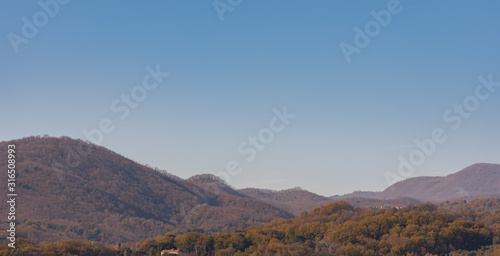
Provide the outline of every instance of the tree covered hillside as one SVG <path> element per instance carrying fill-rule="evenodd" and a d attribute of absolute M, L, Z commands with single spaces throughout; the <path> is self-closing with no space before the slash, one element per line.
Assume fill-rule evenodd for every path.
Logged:
<path fill-rule="evenodd" d="M 446 255 L 464 256 L 469 255 L 500 255 L 500 210 L 492 210 L 477 212 L 468 210 L 454 211 L 447 209 L 441 209 L 430 203 L 396 209 L 397 208 L 375 210 L 354 207 L 343 201 L 338 201 L 313 210 L 291 219 L 275 220 L 263 226 L 253 226 L 245 230 L 214 234 L 191 232 L 180 234 L 168 233 L 155 239 L 143 240 L 130 246 L 123 246 L 119 249 L 114 249 L 104 246 L 91 245 L 82 241 L 73 241 L 32 245 L 25 240 L 22 247 L 13 254 L 7 254 L 7 247 L 0 251 L 0 255 L 55 255 L 48 252 L 53 251 L 60 252 L 57 255 L 81 255 L 78 251 L 98 251 L 87 255 L 124 255 L 125 251 L 130 255 L 159 255 L 160 251 L 165 249 L 178 248 L 185 255 L 270 255 L 343 255 L 369 256 Z"/>

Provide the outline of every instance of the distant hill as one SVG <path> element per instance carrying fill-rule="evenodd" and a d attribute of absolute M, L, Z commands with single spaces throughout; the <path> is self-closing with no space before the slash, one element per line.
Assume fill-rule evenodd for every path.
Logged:
<path fill-rule="evenodd" d="M 239 192 L 248 196 L 262 200 L 269 203 L 286 210 L 292 213 L 297 216 L 301 214 L 304 211 L 308 211 L 321 206 L 328 203 L 332 201 L 332 200 L 326 197 L 304 190 L 300 188 L 295 188 L 284 190 L 279 191 L 264 189 L 248 188 L 238 190 Z"/>
<path fill-rule="evenodd" d="M 43 240 L 57 240 L 67 238 L 80 238 L 111 243 L 134 241 L 163 234 L 167 231 L 177 229 L 217 232 L 228 231 L 236 227 L 262 224 L 277 218 L 288 218 L 293 216 L 286 211 L 256 199 L 252 199 L 233 191 L 229 187 L 211 191 L 211 187 L 192 179 L 187 181 L 170 174 L 144 166 L 123 157 L 105 148 L 66 137 L 56 138 L 36 136 L 7 142 L 0 142 L 0 148 L 7 149 L 7 145 L 12 143 L 16 145 L 18 202 L 16 216 L 20 223 L 17 234 L 35 242 Z M 0 215 L 7 216 L 7 207 L 0 207 Z M 1 157 L 0 166 L 7 166 L 7 157 Z M 2 185 L 3 191 L 7 191 L 6 185 Z"/>
<path fill-rule="evenodd" d="M 361 198 L 375 198 L 378 194 L 380 192 L 364 191 L 359 191 L 359 190 L 348 194 L 331 196 L 330 199 L 339 200 L 346 198 L 360 197 Z"/>
<path fill-rule="evenodd" d="M 409 205 L 416 205 L 421 203 L 420 201 L 410 198 L 400 198 L 389 200 L 383 200 L 374 198 L 379 192 L 359 191 L 339 196 L 325 197 L 300 188 L 296 188 L 278 191 L 273 190 L 250 188 L 237 190 L 240 192 L 251 197 L 259 199 L 291 212 L 298 217 L 302 212 L 311 210 L 326 204 L 336 201 L 345 201 L 356 207 L 361 207 L 377 209 L 380 208 L 403 207 Z"/>
<path fill-rule="evenodd" d="M 215 194 L 224 195 L 231 195 L 233 196 L 249 198 L 248 196 L 244 194 L 237 191 L 220 178 L 212 174 L 201 174 L 190 177 L 186 181 L 203 188 Z"/>
<path fill-rule="evenodd" d="M 500 164 L 490 164 L 480 163 L 468 167 L 456 173 L 443 177 L 421 177 L 411 178 L 394 184 L 376 196 L 377 199 L 393 199 L 401 197 L 410 197 L 424 202 L 428 201 L 433 202 L 439 202 L 461 198 L 469 199 L 491 197 L 500 197 Z"/>
<path fill-rule="evenodd" d="M 348 202 L 354 206 L 373 208 L 402 207 L 409 205 L 415 205 L 425 202 L 440 202 L 462 198 L 469 200 L 479 198 L 500 197 L 500 164 L 475 164 L 456 173 L 443 177 L 417 177 L 408 179 L 394 184 L 381 192 L 359 191 L 355 191 L 349 194 L 326 197 L 298 188 L 279 191 L 250 188 L 237 190 L 240 192 L 251 197 L 260 199 L 274 205 L 286 210 L 298 216 L 301 212 L 310 210 L 333 201 L 343 200 Z"/>

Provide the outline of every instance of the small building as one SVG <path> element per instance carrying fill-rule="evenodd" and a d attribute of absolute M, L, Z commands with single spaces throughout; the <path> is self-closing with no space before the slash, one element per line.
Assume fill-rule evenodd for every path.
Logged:
<path fill-rule="evenodd" d="M 171 250 L 165 250 L 161 251 L 161 255 L 164 256 L 162 255 L 174 254 L 179 255 L 180 250 L 176 249 L 178 250 L 174 249 L 169 249 Z"/>

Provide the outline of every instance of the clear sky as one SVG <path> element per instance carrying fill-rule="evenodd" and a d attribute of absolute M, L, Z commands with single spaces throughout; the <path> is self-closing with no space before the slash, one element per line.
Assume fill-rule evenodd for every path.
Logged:
<path fill-rule="evenodd" d="M 163 169 L 184 178 L 200 173 L 210 172 L 225 176 L 233 186 L 284 189 L 298 186 L 323 195 L 343 194 L 356 190 L 382 190 L 395 180 L 412 176 L 451 174 L 477 162 L 500 163 L 500 89 L 494 81 L 500 82 L 500 1 L 308 1 L 286 0 L 273 1 L 221 0 L 214 3 L 210 1 L 68 1 L 42 0 L 38 1 L 1 1 L 0 6 L 0 76 L 1 82 L 0 141 L 35 135 L 65 136 L 87 139 L 82 130 L 98 129 L 101 120 L 109 120 L 113 131 L 103 134 L 101 145 L 139 162 Z M 156 88 L 147 91 L 142 83 L 155 84 L 146 67 L 170 73 Z M 285 108 L 294 118 L 283 122 L 275 116 Z M 122 97 L 133 93 L 137 96 L 127 104 Z M 414 140 L 424 141 L 424 149 L 418 147 Z M 401 157 L 409 162 L 401 166 Z M 486 85 L 480 86 L 480 75 Z"/>

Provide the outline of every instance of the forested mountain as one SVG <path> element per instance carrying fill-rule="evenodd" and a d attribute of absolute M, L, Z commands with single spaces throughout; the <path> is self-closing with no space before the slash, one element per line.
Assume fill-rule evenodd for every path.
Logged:
<path fill-rule="evenodd" d="M 267 222 L 277 218 L 286 218 L 293 217 L 290 213 L 256 199 L 251 199 L 237 194 L 227 194 L 210 191 L 210 187 L 199 186 L 169 174 L 139 164 L 125 158 L 105 148 L 70 138 L 30 137 L 22 139 L 0 143 L 0 148 L 7 148 L 7 144 L 15 144 L 16 150 L 18 202 L 17 207 L 19 225 L 17 234 L 34 242 L 45 240 L 57 240 L 67 238 L 79 238 L 114 243 L 138 240 L 159 235 L 167 231 L 181 228 L 185 230 L 200 230 L 216 232 L 228 231 L 234 228 Z M 0 215 L 7 216 L 7 207 L 0 207 Z M 0 159 L 0 166 L 7 166 L 7 158 Z M 5 186 L 2 191 L 8 191 Z"/>
<path fill-rule="evenodd" d="M 374 198 L 379 192 L 375 192 L 357 191 L 352 193 L 340 196 L 325 197 L 300 188 L 296 188 L 278 191 L 265 189 L 247 188 L 238 190 L 240 192 L 253 198 L 257 198 L 286 210 L 297 216 L 305 211 L 309 211 L 313 209 L 332 202 L 342 200 L 348 202 L 352 205 L 358 207 L 363 207 L 375 209 L 397 207 L 403 207 L 411 204 L 416 205 L 422 203 L 415 199 L 406 197 L 384 200 Z"/>
<path fill-rule="evenodd" d="M 254 198 L 260 199 L 271 204 L 275 205 L 292 213 L 297 216 L 304 211 L 308 211 L 333 201 L 328 198 L 308 191 L 300 188 L 295 188 L 284 190 L 279 191 L 264 189 L 248 188 L 238 190 L 241 193 Z"/>
<path fill-rule="evenodd" d="M 421 177 L 411 178 L 394 184 L 376 196 L 379 199 L 393 199 L 401 197 L 410 197 L 424 202 L 428 201 L 435 202 L 440 202 L 460 198 L 469 199 L 489 197 L 500 197 L 500 164 L 490 164 L 480 163 L 468 167 L 456 173 L 443 177 Z"/>
<path fill-rule="evenodd" d="M 229 185 L 223 180 L 221 178 L 211 174 L 202 174 L 196 175 L 191 177 L 186 180 L 193 184 L 203 188 L 215 194 L 230 195 L 240 197 L 248 198 L 248 196 L 243 193 L 241 193 L 233 188 Z"/>
<path fill-rule="evenodd" d="M 359 191 L 354 191 L 354 192 L 342 195 L 338 195 L 332 196 L 329 198 L 336 200 L 341 200 L 345 198 L 359 197 L 362 198 L 375 198 L 378 194 L 380 192 L 365 191 L 361 191 L 357 190 Z"/>

